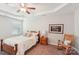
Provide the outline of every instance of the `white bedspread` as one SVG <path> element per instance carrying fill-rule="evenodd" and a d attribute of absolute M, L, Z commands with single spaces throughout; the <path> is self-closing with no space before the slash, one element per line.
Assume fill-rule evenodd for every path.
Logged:
<path fill-rule="evenodd" d="M 27 37 L 20 35 L 22 36 L 18 36 L 10 38 L 4 40 L 3 42 L 9 45 L 14 46 L 16 44 L 18 44 L 18 49 L 17 54 L 19 55 L 23 55 L 25 51 L 32 47 L 34 45 L 35 45 L 38 39 L 38 37 L 33 35 L 34 36 L 28 37 Z"/>

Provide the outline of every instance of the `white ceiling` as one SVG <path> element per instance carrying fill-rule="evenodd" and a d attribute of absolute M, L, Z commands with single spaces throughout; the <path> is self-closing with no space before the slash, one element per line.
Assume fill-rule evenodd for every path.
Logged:
<path fill-rule="evenodd" d="M 61 14 L 63 14 L 72 13 L 70 12 L 74 13 L 78 8 L 79 10 L 79 3 L 70 3 L 68 4 L 56 12 L 56 13 Z"/>
<path fill-rule="evenodd" d="M 33 6 L 37 9 L 33 11 L 30 13 L 35 15 L 41 13 L 39 14 L 47 12 L 51 10 L 53 10 L 58 7 L 64 4 L 62 3 L 35 3 L 31 4 L 28 4 Z M 4 4 L 0 4 L 0 10 L 1 12 L 4 11 L 8 13 L 9 13 L 20 16 L 27 15 L 29 14 L 21 12 L 18 13 L 17 10 L 20 8 L 19 3 L 2 3 Z"/>
<path fill-rule="evenodd" d="M 33 11 L 32 10 L 30 15 L 41 15 L 51 13 L 68 13 L 73 12 L 79 8 L 79 4 L 75 3 L 70 4 L 69 2 L 69 4 L 65 3 L 31 3 L 28 5 L 33 6 L 37 9 Z M 20 8 L 19 3 L 0 3 L 0 13 L 4 12 L 4 13 L 15 16 L 19 17 L 28 16 L 29 16 L 29 14 L 21 12 L 18 13 L 17 10 Z"/>
<path fill-rule="evenodd" d="M 61 3 L 43 3 L 45 4 L 37 3 L 39 4 L 34 4 L 36 8 L 35 13 L 48 12 L 46 11 L 53 10 L 59 6 L 63 4 Z"/>
<path fill-rule="evenodd" d="M 32 6 L 36 8 L 37 9 L 33 12 L 36 13 L 40 13 L 46 11 L 52 10 L 59 6 L 63 4 L 64 3 L 29 3 L 28 6 Z M 14 9 L 19 9 L 20 8 L 19 4 L 20 6 L 19 2 L 18 4 L 16 3 L 12 3 L 6 4 L 8 3 L 4 4 L 9 7 L 12 7 Z"/>

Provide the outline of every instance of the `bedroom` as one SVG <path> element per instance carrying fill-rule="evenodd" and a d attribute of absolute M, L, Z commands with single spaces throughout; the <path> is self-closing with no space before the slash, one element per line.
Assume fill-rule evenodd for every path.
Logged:
<path fill-rule="evenodd" d="M 74 54 L 78 54 L 79 52 L 79 48 L 78 44 L 79 46 L 78 40 L 79 42 L 78 36 L 79 32 L 78 34 L 78 24 L 79 26 L 78 22 L 79 8 L 79 4 L 77 3 L 40 3 L 22 4 L 22 6 L 18 3 L 4 3 L 0 4 L 0 40 L 2 40 L 2 38 L 4 42 L 4 40 L 6 41 L 5 39 L 8 39 L 9 38 L 14 40 L 14 43 L 15 43 L 15 38 L 20 39 L 22 38 L 26 39 L 23 37 L 19 35 L 24 35 L 28 33 L 29 34 L 28 32 L 32 32 L 33 34 L 38 36 L 39 40 L 38 41 L 40 42 L 36 42 L 37 40 L 33 41 L 35 42 L 34 45 L 35 45 L 31 50 L 27 51 L 27 55 L 31 54 L 32 55 L 59 55 L 64 55 L 64 51 L 63 50 L 59 50 L 57 49 L 58 41 L 59 40 L 61 40 L 61 42 L 64 38 L 64 34 L 69 34 L 74 35 L 74 39 L 75 39 L 73 46 L 72 44 L 72 49 L 74 49 L 76 53 L 72 53 Z M 7 49 L 7 52 L 11 53 L 16 54 L 14 50 L 13 49 L 21 51 L 17 53 L 20 54 L 20 53 L 24 54 L 23 51 L 19 50 L 21 47 L 22 50 L 26 50 L 22 48 L 24 45 L 18 48 L 19 44 L 19 42 L 17 48 L 17 49 L 14 48 L 17 46 L 11 47 L 8 46 L 8 48 L 2 45 L 4 44 L 2 43 L 1 49 L 3 46 L 5 51 Z M 45 37 L 47 41 L 41 42 L 42 36 L 46 36 Z M 0 54 L 8 54 L 3 51 L 0 51 Z M 34 7 L 29 10 L 26 8 L 29 6 Z M 12 44 L 13 42 L 9 41 L 7 42 Z M 20 10 L 21 7 L 25 9 Z M 53 28 L 53 31 L 49 29 L 52 28 Z M 59 27 L 61 28 L 57 28 L 57 26 Z M 19 40 L 16 41 L 18 42 L 21 40 L 17 41 Z M 8 50 L 9 48 L 11 51 Z M 27 42 L 28 44 L 27 40 L 25 43 Z M 27 47 L 26 49 L 28 50 Z M 24 8 L 23 6 L 24 4 Z M 1 46 L 1 42 L 0 44 Z M 32 9 L 34 10 L 31 10 Z M 53 27 L 50 27 L 51 26 Z M 18 38 L 17 37 L 18 35 Z"/>

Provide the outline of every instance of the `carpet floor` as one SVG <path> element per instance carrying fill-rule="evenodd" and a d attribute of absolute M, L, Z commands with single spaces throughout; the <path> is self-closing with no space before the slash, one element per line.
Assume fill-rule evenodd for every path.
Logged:
<path fill-rule="evenodd" d="M 53 45 L 45 45 L 37 44 L 37 46 L 36 46 L 27 52 L 27 55 L 64 55 L 64 50 L 59 50 L 58 51 L 57 46 Z M 78 53 L 74 50 L 72 48 L 72 52 L 71 55 L 78 55 Z"/>
<path fill-rule="evenodd" d="M 26 52 L 26 55 L 64 55 L 64 51 L 62 50 L 58 50 L 56 46 L 52 45 L 45 45 L 37 44 L 36 46 Z M 79 55 L 76 51 L 72 49 L 72 54 L 70 55 Z M 9 55 L 7 53 L 3 52 L 0 51 L 0 55 Z"/>

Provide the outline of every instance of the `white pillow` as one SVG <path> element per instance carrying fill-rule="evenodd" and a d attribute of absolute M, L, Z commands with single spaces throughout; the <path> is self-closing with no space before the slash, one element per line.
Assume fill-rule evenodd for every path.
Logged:
<path fill-rule="evenodd" d="M 31 37 L 33 34 L 31 32 L 27 32 L 27 34 L 26 32 L 24 36 L 29 37 Z"/>
<path fill-rule="evenodd" d="M 38 34 L 38 32 L 34 33 L 31 34 L 34 34 L 36 37 Z"/>
<path fill-rule="evenodd" d="M 64 44 L 67 45 L 71 43 L 71 41 L 65 39 Z"/>

